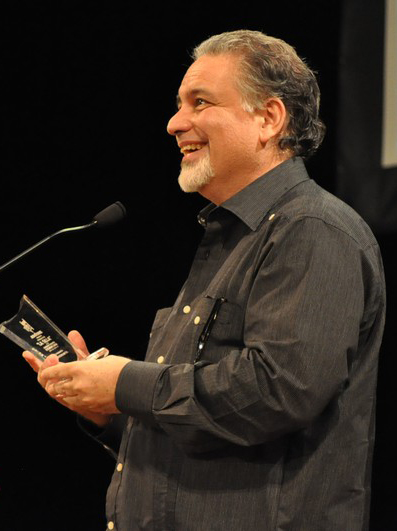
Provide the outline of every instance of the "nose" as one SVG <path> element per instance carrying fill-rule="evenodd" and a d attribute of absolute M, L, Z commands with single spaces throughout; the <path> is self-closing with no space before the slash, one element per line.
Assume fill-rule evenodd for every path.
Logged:
<path fill-rule="evenodd" d="M 167 132 L 171 135 L 176 136 L 180 133 L 188 131 L 191 127 L 191 124 L 187 114 L 183 107 L 182 107 L 172 116 L 167 125 Z"/>

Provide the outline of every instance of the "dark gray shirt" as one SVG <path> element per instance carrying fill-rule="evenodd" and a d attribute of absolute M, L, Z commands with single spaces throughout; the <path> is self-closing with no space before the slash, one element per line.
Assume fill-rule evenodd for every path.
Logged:
<path fill-rule="evenodd" d="M 121 531 L 145 530 L 278 531 L 360 531 L 367 528 L 373 443 L 377 362 L 384 322 L 385 292 L 380 252 L 371 231 L 355 212 L 310 180 L 301 159 L 294 157 L 274 169 L 219 206 L 210 204 L 198 216 L 205 232 L 186 281 L 173 307 L 160 310 L 156 315 L 145 361 L 131 361 L 122 371 L 116 389 L 117 407 L 128 417 L 118 454 L 118 463 L 107 496 L 108 527 Z M 109 440 L 122 417 L 118 416 L 102 439 Z"/>

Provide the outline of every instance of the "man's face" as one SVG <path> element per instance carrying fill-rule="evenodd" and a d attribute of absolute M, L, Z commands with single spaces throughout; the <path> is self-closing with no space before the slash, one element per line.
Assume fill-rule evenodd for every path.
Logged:
<path fill-rule="evenodd" d="M 238 73 L 239 57 L 229 54 L 215 56 L 204 55 L 191 65 L 184 77 L 178 93 L 178 111 L 168 123 L 168 132 L 176 137 L 179 146 L 183 155 L 179 182 L 182 189 L 189 192 L 198 191 L 208 198 L 217 202 L 219 190 L 233 188 L 233 183 L 249 178 L 255 171 L 257 178 L 260 174 L 259 152 L 261 145 L 259 137 L 260 115 L 256 113 L 250 113 L 243 109 L 241 94 L 236 87 L 236 77 Z"/>

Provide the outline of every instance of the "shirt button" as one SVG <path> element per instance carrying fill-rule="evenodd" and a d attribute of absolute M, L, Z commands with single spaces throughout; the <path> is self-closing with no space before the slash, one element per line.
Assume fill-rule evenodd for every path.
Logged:
<path fill-rule="evenodd" d="M 121 463 L 120 462 L 117 466 L 117 468 L 116 468 L 118 472 L 121 472 L 123 468 L 123 464 Z"/>
<path fill-rule="evenodd" d="M 199 224 L 205 227 L 206 226 L 206 222 L 205 218 L 204 218 L 201 216 L 198 217 L 198 222 L 201 223 Z"/>
<path fill-rule="evenodd" d="M 111 521 L 109 521 L 107 526 L 109 530 L 113 530 L 114 528 L 114 523 Z"/>
<path fill-rule="evenodd" d="M 190 313 L 191 309 L 192 308 L 188 305 L 186 305 L 185 307 L 184 305 L 183 312 L 183 313 L 187 314 Z"/>
<path fill-rule="evenodd" d="M 157 359 L 157 363 L 161 364 L 164 363 L 165 359 L 164 356 L 159 356 Z"/>
<path fill-rule="evenodd" d="M 194 324 L 197 325 L 199 324 L 201 320 L 200 316 L 196 316 L 194 320 Z"/>

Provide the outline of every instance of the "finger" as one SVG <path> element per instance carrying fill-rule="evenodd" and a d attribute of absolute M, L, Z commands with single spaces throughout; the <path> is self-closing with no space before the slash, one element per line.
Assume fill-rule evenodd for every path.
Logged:
<path fill-rule="evenodd" d="M 50 381 L 45 383 L 45 384 L 46 385 L 42 384 L 46 392 L 53 398 L 62 398 L 62 396 L 60 393 L 59 394 L 55 388 L 56 381 L 52 380 Z"/>
<path fill-rule="evenodd" d="M 61 362 L 60 361 L 59 358 L 54 354 L 52 354 L 48 356 L 47 357 L 44 361 L 41 366 L 41 370 L 43 370 L 49 367 L 55 366 L 56 365 Z"/>
<path fill-rule="evenodd" d="M 55 398 L 62 398 L 66 395 L 66 391 L 63 386 L 61 382 L 58 380 L 53 380 L 46 382 L 45 387 L 46 392 L 52 397 Z"/>
<path fill-rule="evenodd" d="M 49 366 L 40 370 L 39 375 L 39 381 L 44 388 L 46 385 L 50 380 L 59 380 L 65 378 L 72 378 L 74 370 L 74 364 L 79 362 L 63 363 L 58 363 L 57 361 L 57 365 Z M 49 364 L 51 361 L 49 359 Z"/>
<path fill-rule="evenodd" d="M 79 349 L 83 352 L 85 358 L 89 355 L 89 351 L 88 349 L 85 341 L 81 334 L 76 330 L 73 330 L 69 332 L 68 337 L 73 344 Z"/>
<path fill-rule="evenodd" d="M 63 398 L 68 397 L 68 398 L 76 396 L 78 394 L 74 391 L 72 380 L 68 379 L 69 380 L 60 380 L 49 385 L 50 388 L 52 385 L 51 392 L 54 393 L 54 398 Z"/>
<path fill-rule="evenodd" d="M 35 357 L 34 354 L 28 351 L 24 351 L 21 356 L 27 361 L 30 366 L 36 373 L 39 372 L 42 362 Z"/>
<path fill-rule="evenodd" d="M 43 382 L 42 375 L 43 371 L 50 367 L 54 367 L 60 363 L 59 359 L 55 354 L 51 354 L 53 355 L 48 356 L 41 364 L 39 368 L 38 375 L 38 380 L 40 384 L 44 387 L 45 387 L 44 383 Z"/>
<path fill-rule="evenodd" d="M 82 409 L 82 404 L 81 404 L 79 399 L 76 394 L 76 396 L 65 396 L 61 398 L 64 405 L 73 411 L 76 411 Z M 85 404 L 84 408 L 89 410 Z"/>
<path fill-rule="evenodd" d="M 52 398 L 63 406 L 73 411 L 75 410 L 75 406 L 71 404 L 66 402 L 67 397 L 61 394 L 57 394 L 59 395 L 50 395 L 51 397 Z M 76 397 L 74 394 L 73 396 L 74 400 Z"/>

